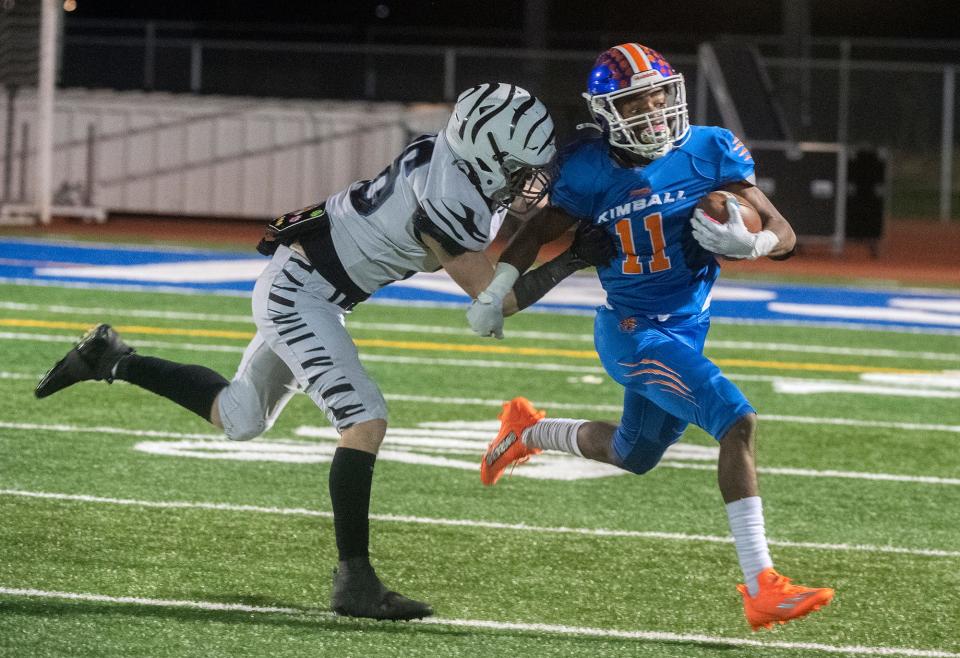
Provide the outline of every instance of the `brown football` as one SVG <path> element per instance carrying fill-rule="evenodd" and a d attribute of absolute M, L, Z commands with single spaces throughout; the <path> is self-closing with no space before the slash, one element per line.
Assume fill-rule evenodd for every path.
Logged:
<path fill-rule="evenodd" d="M 747 230 L 755 234 L 762 230 L 762 221 L 756 209 L 740 196 L 726 191 L 712 191 L 699 201 L 697 205 L 706 215 L 719 223 L 726 223 L 729 218 L 725 203 L 727 197 L 733 197 L 738 201 L 741 208 L 741 215 Z"/>

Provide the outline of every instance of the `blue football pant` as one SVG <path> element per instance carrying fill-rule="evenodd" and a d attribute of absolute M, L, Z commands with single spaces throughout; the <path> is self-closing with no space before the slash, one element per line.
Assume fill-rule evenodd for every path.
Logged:
<path fill-rule="evenodd" d="M 709 313 L 667 319 L 663 322 L 641 316 L 621 321 L 615 311 L 601 306 L 595 320 L 595 344 L 606 372 L 625 388 L 623 416 L 613 438 L 613 446 L 623 468 L 638 474 L 647 472 L 657 464 L 668 447 L 678 441 L 689 423 L 696 424 L 719 441 L 738 419 L 754 410 L 739 389 L 722 374 L 719 368 L 702 354 L 709 325 Z"/>

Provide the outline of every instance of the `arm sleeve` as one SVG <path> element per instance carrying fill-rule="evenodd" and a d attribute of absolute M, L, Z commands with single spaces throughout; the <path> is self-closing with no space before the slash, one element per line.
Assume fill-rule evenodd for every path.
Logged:
<path fill-rule="evenodd" d="M 457 200 L 442 198 L 433 199 L 425 198 L 420 202 L 420 210 L 414 219 L 414 226 L 418 232 L 432 236 L 451 256 L 457 256 L 468 251 L 475 252 L 483 250 L 489 242 L 491 217 L 489 211 L 481 211 Z"/>
<path fill-rule="evenodd" d="M 752 181 L 754 174 L 754 162 L 750 152 L 738 137 L 728 130 L 722 128 L 718 135 L 720 154 L 720 168 L 719 175 L 721 184 L 743 181 Z"/>

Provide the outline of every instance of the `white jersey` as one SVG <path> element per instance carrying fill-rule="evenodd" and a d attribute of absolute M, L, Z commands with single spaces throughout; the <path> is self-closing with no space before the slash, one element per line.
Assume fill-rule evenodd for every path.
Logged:
<path fill-rule="evenodd" d="M 369 294 L 390 283 L 411 276 L 415 273 L 440 269 L 440 264 L 434 253 L 421 242 L 420 236 L 426 233 L 438 241 L 450 255 L 480 251 L 489 245 L 505 211 L 492 211 L 489 203 L 455 161 L 456 157 L 441 134 L 424 135 L 413 142 L 374 180 L 357 182 L 328 198 L 325 206 L 330 222 L 332 248 L 349 278 L 360 288 Z"/>

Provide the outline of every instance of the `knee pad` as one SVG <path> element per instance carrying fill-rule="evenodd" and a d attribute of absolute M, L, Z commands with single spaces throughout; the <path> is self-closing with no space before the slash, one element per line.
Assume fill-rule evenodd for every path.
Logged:
<path fill-rule="evenodd" d="M 262 422 L 249 425 L 228 425 L 226 419 L 222 419 L 224 426 L 224 431 L 228 439 L 235 441 L 245 441 L 250 440 L 259 436 L 267 430 L 266 423 Z"/>
<path fill-rule="evenodd" d="M 235 381 L 223 389 L 220 395 L 218 408 L 223 431 L 230 440 L 239 441 L 250 440 L 264 433 L 271 425 L 266 418 L 264 412 L 261 408 L 256 395 L 251 388 Z"/>

